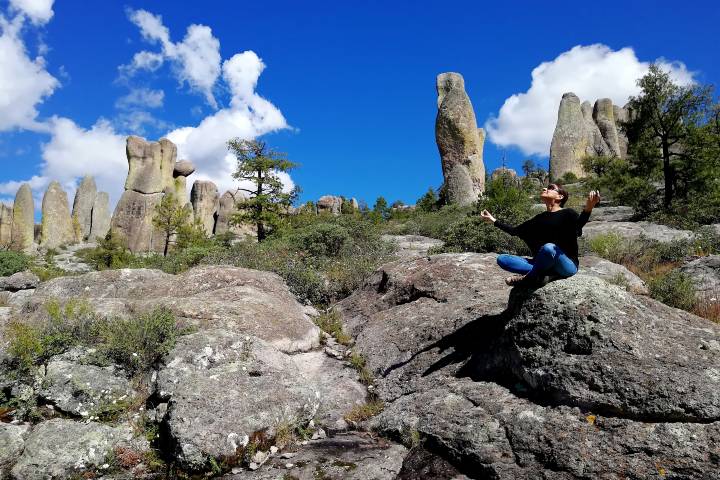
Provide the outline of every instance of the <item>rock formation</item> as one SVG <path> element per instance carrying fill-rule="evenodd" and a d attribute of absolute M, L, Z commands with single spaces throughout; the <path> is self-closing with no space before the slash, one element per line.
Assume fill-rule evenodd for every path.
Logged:
<path fill-rule="evenodd" d="M 653 478 L 659 476 L 700 479 L 717 470 L 717 458 L 707 454 L 707 446 L 720 443 L 720 375 L 714 375 L 720 358 L 718 325 L 581 273 L 567 280 L 554 282 L 534 291 L 504 289 L 495 254 L 443 254 L 384 266 L 359 290 L 339 304 L 346 331 L 355 338 L 354 350 L 365 357 L 367 367 L 375 376 L 375 390 L 386 408 L 367 425 L 382 435 L 403 439 L 411 432 L 472 478 L 521 479 L 550 478 Z"/>
<path fill-rule="evenodd" d="M 244 199 L 243 193 L 227 191 L 220 197 L 215 228 L 215 234 L 217 235 L 230 232 L 234 234 L 238 237 L 255 234 L 255 227 L 251 225 L 229 225 L 233 214 L 237 212 L 236 204 Z"/>
<path fill-rule="evenodd" d="M 192 204 L 195 219 L 201 221 L 206 234 L 211 235 L 215 232 L 215 221 L 218 214 L 219 200 L 219 196 L 217 187 L 213 182 L 196 180 L 193 185 L 190 196 L 190 200 Z"/>
<path fill-rule="evenodd" d="M 34 203 L 30 186 L 28 183 L 23 183 L 16 194 L 13 209 L 12 244 L 14 249 L 22 251 L 27 251 L 32 248 L 35 236 L 34 211 Z"/>
<path fill-rule="evenodd" d="M 148 142 L 142 138 L 130 135 L 127 140 L 126 152 L 129 164 L 129 169 L 125 189 L 145 194 L 153 194 L 163 192 L 167 187 L 173 188 L 173 173 L 175 168 L 177 151 L 176 146 L 169 140 L 164 138 L 157 142 Z"/>
<path fill-rule="evenodd" d="M 505 178 L 506 181 L 518 186 L 521 184 L 521 180 L 518 176 L 515 170 L 505 167 L 499 167 L 494 170 L 491 174 L 491 179 L 495 180 L 499 178 Z"/>
<path fill-rule="evenodd" d="M 98 192 L 93 205 L 91 217 L 91 230 L 89 236 L 90 241 L 93 241 L 99 238 L 104 238 L 110 229 L 111 218 L 109 202 L 109 195 L 105 192 Z"/>
<path fill-rule="evenodd" d="M 342 203 L 343 201 L 341 196 L 324 195 L 317 201 L 316 206 L 318 214 L 325 213 L 329 213 L 333 215 L 341 215 Z"/>
<path fill-rule="evenodd" d="M 12 237 L 12 208 L 4 204 L 0 204 L 0 247 L 7 247 L 11 245 Z"/>
<path fill-rule="evenodd" d="M 76 232 L 77 240 L 81 241 L 86 239 L 90 236 L 92 224 L 92 213 L 97 195 L 97 188 L 94 178 L 90 176 L 84 176 L 76 192 L 73 204 L 72 215 L 73 221 L 73 225 L 78 231 Z"/>
<path fill-rule="evenodd" d="M 151 224 L 157 208 L 165 192 L 173 192 L 181 198 L 187 198 L 184 189 L 186 174 L 193 166 L 188 162 L 176 162 L 177 148 L 172 142 L 164 138 L 157 142 L 148 142 L 140 137 L 130 136 L 127 140 L 126 152 L 129 166 L 128 176 L 125 185 L 125 190 L 116 207 L 111 222 L 111 229 L 126 241 L 128 248 L 134 252 L 163 252 L 165 241 L 165 235 Z"/>
<path fill-rule="evenodd" d="M 175 195 L 178 200 L 179 204 L 184 206 L 190 202 L 187 192 L 187 177 L 195 172 L 195 166 L 188 160 L 181 160 L 176 163 L 173 173 L 173 190 Z"/>
<path fill-rule="evenodd" d="M 40 242 L 41 247 L 49 248 L 56 248 L 62 245 L 70 244 L 76 242 L 76 235 L 66 193 L 57 181 L 52 181 L 45 193 L 42 202 L 42 226 Z"/>
<path fill-rule="evenodd" d="M 485 134 L 483 129 L 478 128 L 473 108 L 469 98 L 464 89 L 464 79 L 460 74 L 451 72 L 438 75 L 436 84 L 438 97 L 437 101 L 438 109 L 435 129 L 436 141 L 440 153 L 446 193 L 449 203 L 464 205 L 473 203 L 484 190 L 485 172 L 483 153 Z"/>
<path fill-rule="evenodd" d="M 620 122 L 628 119 L 627 111 L 623 108 L 613 105 L 611 100 L 607 98 L 597 100 L 593 106 L 587 101 L 581 104 L 579 98 L 573 93 L 565 93 L 561 100 L 558 112 L 558 118 L 551 145 L 550 156 L 550 172 L 551 178 L 556 179 L 569 172 L 581 177 L 585 175 L 581 161 L 587 156 L 596 155 L 625 157 L 627 153 L 627 139 L 620 128 Z"/>

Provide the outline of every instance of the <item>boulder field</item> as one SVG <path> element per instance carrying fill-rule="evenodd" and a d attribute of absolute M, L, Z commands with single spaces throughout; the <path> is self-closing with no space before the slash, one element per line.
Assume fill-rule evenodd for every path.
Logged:
<path fill-rule="evenodd" d="M 141 378 L 131 378 L 117 365 L 96 362 L 92 349 L 76 348 L 51 358 L 30 384 L 17 381 L 5 367 L 0 373 L 4 392 L 53 412 L 31 423 L 0 423 L 0 473 L 15 479 L 68 478 L 89 473 L 99 478 L 172 478 L 172 472 L 211 472 L 229 479 L 595 479 L 713 479 L 720 469 L 720 326 L 638 294 L 629 278 L 626 290 L 605 280 L 626 274 L 591 258 L 577 276 L 533 290 L 506 287 L 494 253 L 406 256 L 377 270 L 360 289 L 335 307 L 354 342 L 349 348 L 333 342 L 312 322 L 313 309 L 299 305 L 278 275 L 227 266 L 204 266 L 175 276 L 152 270 L 114 270 L 59 278 L 8 293 L 6 313 L 21 322 L 37 321 L 49 299 L 84 298 L 100 315 L 129 316 L 164 305 L 187 330 L 160 364 Z M 137 432 L 138 417 L 157 431 L 152 446 L 172 470 L 168 476 L 148 471 L 148 432 Z M 346 414 L 369 400 L 384 402 L 383 411 L 367 420 L 349 420 Z M 95 406 L 124 402 L 137 406 L 114 419 L 96 417 Z M 290 447 L 277 441 L 288 428 L 301 428 L 307 439 Z M 264 439 L 248 460 L 225 468 L 251 440 Z M 364 359 L 366 388 L 350 360 Z"/>

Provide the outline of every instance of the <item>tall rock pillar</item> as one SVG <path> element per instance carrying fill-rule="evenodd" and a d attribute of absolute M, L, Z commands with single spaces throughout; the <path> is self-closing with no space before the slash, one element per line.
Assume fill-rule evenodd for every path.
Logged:
<path fill-rule="evenodd" d="M 438 75 L 436 83 L 438 110 L 435 127 L 436 142 L 439 150 L 448 202 L 463 205 L 467 205 L 476 201 L 485 188 L 485 169 L 483 161 L 484 131 L 478 128 L 473 108 L 469 98 L 464 89 L 464 80 L 461 74 L 451 72 Z"/>
<path fill-rule="evenodd" d="M 12 243 L 13 249 L 21 251 L 28 251 L 32 249 L 34 242 L 34 203 L 30 186 L 28 183 L 23 183 L 16 194 L 15 200 L 13 206 L 13 210 Z"/>
<path fill-rule="evenodd" d="M 76 192 L 73 204 L 72 216 L 73 220 L 73 226 L 78 230 L 76 233 L 78 241 L 86 240 L 90 236 L 92 223 L 92 211 L 97 195 L 97 188 L 94 178 L 90 176 L 84 176 Z"/>
<path fill-rule="evenodd" d="M 193 185 L 191 192 L 190 198 L 192 205 L 195 219 L 201 221 L 206 234 L 211 235 L 215 232 L 215 222 L 217 215 L 219 204 L 219 195 L 217 187 L 213 182 L 196 180 Z"/>
<path fill-rule="evenodd" d="M 70 211 L 67 194 L 57 181 L 52 181 L 44 195 L 42 202 L 42 226 L 40 243 L 42 247 L 51 248 L 56 248 L 62 245 L 76 242 L 76 236 Z"/>

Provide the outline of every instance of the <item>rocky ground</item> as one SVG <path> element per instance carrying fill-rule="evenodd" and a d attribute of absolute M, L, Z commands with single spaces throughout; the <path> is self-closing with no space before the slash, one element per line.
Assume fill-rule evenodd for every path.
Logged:
<path fill-rule="evenodd" d="M 177 276 L 144 269 L 91 272 L 42 282 L 27 272 L 0 279 L 0 322 L 38 323 L 49 302 L 83 298 L 100 315 L 126 318 L 161 306 L 170 309 L 185 332 L 162 361 L 141 375 L 131 375 L 119 364 L 99 360 L 93 348 L 77 347 L 46 360 L 31 380 L 17 380 L 9 365 L 5 327 L 2 339 L 0 383 L 7 404 L 0 412 L 0 477 L 18 479 L 107 478 L 350 479 L 720 479 L 720 326 L 650 299 L 644 282 L 623 267 L 593 256 L 583 256 L 580 275 L 533 290 L 506 287 L 494 254 L 427 254 L 439 241 L 413 236 L 392 238 L 400 247 L 399 259 L 378 269 L 362 288 L 335 306 L 352 344 L 342 345 L 315 326 L 316 310 L 298 303 L 277 274 L 223 266 L 198 267 Z M 704 257 L 682 267 L 710 289 L 716 288 L 719 270 L 714 257 Z M 621 224 L 630 212 L 607 210 L 596 223 Z M 22 407 L 33 415 L 19 419 Z M 374 415 L 356 413 L 370 407 Z"/>

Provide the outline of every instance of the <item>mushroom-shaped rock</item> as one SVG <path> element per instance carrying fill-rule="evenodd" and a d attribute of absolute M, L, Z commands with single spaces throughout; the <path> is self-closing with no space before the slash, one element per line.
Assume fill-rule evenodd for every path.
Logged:
<path fill-rule="evenodd" d="M 190 175 L 195 172 L 195 166 L 191 161 L 187 160 L 181 160 L 177 162 L 176 161 L 173 173 L 174 177 L 180 176 L 184 176 L 186 177 Z"/>
<path fill-rule="evenodd" d="M 130 135 L 127 139 L 126 151 L 129 167 L 128 175 L 125 186 L 125 190 L 133 190 L 137 192 L 146 194 L 161 193 L 168 187 L 173 187 L 173 173 L 175 168 L 177 152 L 176 146 L 169 140 L 164 138 L 157 142 L 149 142 L 140 137 Z"/>

